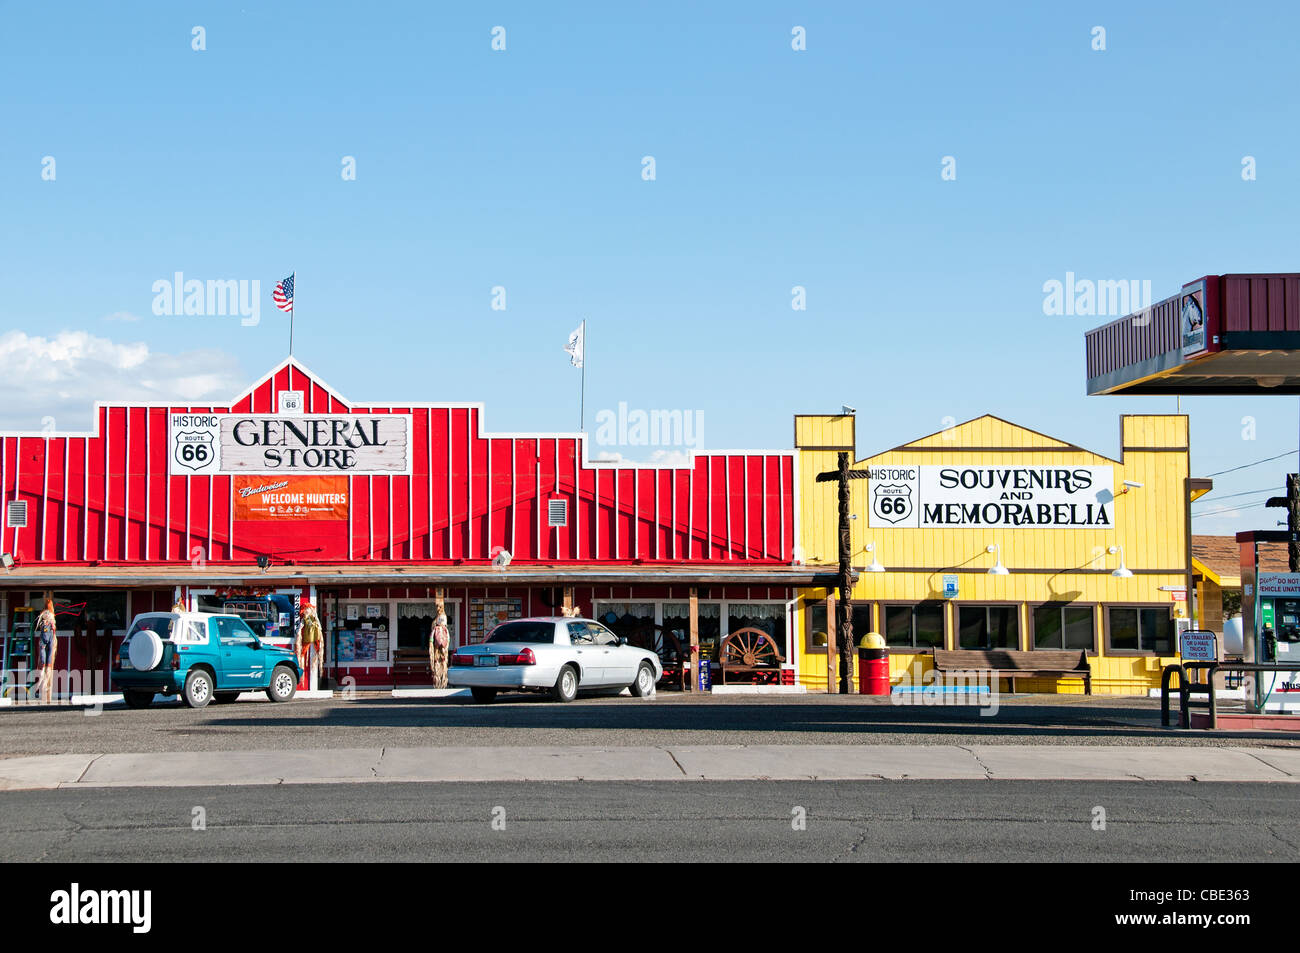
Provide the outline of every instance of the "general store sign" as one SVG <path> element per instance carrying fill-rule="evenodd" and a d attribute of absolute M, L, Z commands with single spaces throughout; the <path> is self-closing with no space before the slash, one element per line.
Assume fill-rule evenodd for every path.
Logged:
<path fill-rule="evenodd" d="M 176 475 L 291 474 L 398 475 L 411 473 L 410 440 L 412 421 L 411 415 L 314 415 L 302 416 L 239 414 L 177 413 L 170 416 L 169 472 Z"/>
<path fill-rule="evenodd" d="M 246 521 L 287 520 L 346 520 L 348 516 L 348 479 L 340 476 L 299 476 L 279 478 L 240 475 L 233 478 L 234 510 L 233 519 Z"/>
<path fill-rule="evenodd" d="M 871 528 L 942 528 L 975 527 L 1042 528 L 1113 528 L 1113 468 L 1109 466 L 1068 467 L 931 465 L 900 466 L 884 465 L 871 467 L 869 489 L 871 503 L 868 523 Z"/>

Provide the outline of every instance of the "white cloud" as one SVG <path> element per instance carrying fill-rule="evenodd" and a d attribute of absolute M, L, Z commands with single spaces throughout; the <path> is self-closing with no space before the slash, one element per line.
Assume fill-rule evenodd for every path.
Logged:
<path fill-rule="evenodd" d="M 214 348 L 173 354 L 155 352 L 144 342 L 120 343 L 82 331 L 63 331 L 48 339 L 13 330 L 0 335 L 0 428 L 11 430 L 40 430 L 43 418 L 52 417 L 57 431 L 90 430 L 94 401 L 202 403 L 206 399 L 228 400 L 245 389 L 250 381 L 234 356 Z"/>

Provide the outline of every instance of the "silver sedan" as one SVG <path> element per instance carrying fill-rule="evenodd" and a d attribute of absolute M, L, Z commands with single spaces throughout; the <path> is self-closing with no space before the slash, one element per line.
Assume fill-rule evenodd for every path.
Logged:
<path fill-rule="evenodd" d="M 448 677 L 450 687 L 469 687 L 476 702 L 491 702 L 499 691 L 548 691 L 556 701 L 572 701 L 580 691 L 630 688 L 634 696 L 650 695 L 663 673 L 661 662 L 655 653 L 632 646 L 599 623 L 588 619 L 560 617 L 540 617 L 508 621 L 495 628 L 484 643 L 461 647 L 452 654 Z"/>

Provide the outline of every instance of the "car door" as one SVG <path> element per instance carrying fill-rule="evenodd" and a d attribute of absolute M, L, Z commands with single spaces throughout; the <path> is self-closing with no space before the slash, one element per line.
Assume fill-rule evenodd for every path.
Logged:
<path fill-rule="evenodd" d="M 222 690 L 247 689 L 264 686 L 266 679 L 264 653 L 258 646 L 255 634 L 240 618 L 231 616 L 221 616 L 213 620 L 219 632 L 221 673 L 218 687 Z"/>
<path fill-rule="evenodd" d="M 602 648 L 605 684 L 623 686 L 630 685 L 635 679 L 637 665 L 642 657 L 629 646 L 621 645 L 617 636 L 600 624 L 592 622 L 588 624 L 592 631 L 596 645 Z"/>
<path fill-rule="evenodd" d="M 582 688 L 599 687 L 607 684 L 607 647 L 598 645 L 590 623 L 571 621 L 567 624 L 570 642 L 581 671 L 581 683 Z"/>

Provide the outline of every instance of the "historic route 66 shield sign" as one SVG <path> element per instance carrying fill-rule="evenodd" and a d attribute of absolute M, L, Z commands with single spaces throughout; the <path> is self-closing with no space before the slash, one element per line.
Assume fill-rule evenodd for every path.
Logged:
<path fill-rule="evenodd" d="M 174 436 L 174 459 L 178 465 L 196 471 L 204 469 L 212 462 L 214 455 L 214 438 L 212 432 L 181 431 Z"/>
<path fill-rule="evenodd" d="M 912 486 L 905 484 L 875 484 L 872 491 L 872 508 L 873 516 L 885 522 L 896 524 L 910 517 L 913 511 Z"/>

